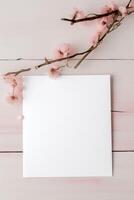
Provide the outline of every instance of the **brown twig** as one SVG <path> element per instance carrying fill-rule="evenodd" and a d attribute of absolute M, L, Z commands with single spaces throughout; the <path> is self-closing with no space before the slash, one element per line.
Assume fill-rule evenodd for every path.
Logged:
<path fill-rule="evenodd" d="M 128 4 L 127 4 L 126 8 L 129 8 L 130 4 L 131 4 L 132 0 L 129 0 Z"/>
<path fill-rule="evenodd" d="M 85 59 L 95 48 L 96 47 L 91 46 L 84 55 L 77 63 L 74 67 L 76 69 Z"/>
<path fill-rule="evenodd" d="M 90 51 L 88 50 L 81 52 L 73 54 L 73 55 L 68 56 L 58 59 L 50 60 L 48 59 L 49 62 L 45 62 L 36 66 L 35 68 L 37 69 L 42 67 L 46 65 L 50 65 L 50 64 L 63 61 L 68 59 L 68 60 L 76 57 L 87 53 Z"/>
<path fill-rule="evenodd" d="M 41 63 L 42 64 L 37 65 L 34 67 L 36 70 L 44 66 L 52 64 L 58 62 L 64 61 L 65 60 L 74 58 L 80 55 L 86 54 L 89 50 L 88 50 L 81 52 L 73 54 L 74 55 L 67 56 L 59 59 L 55 59 L 53 60 L 45 58 L 45 62 Z M 9 74 L 19 75 L 21 73 L 26 72 L 31 70 L 33 68 L 25 68 L 27 69 L 23 69 L 16 71 L 6 73 L 5 75 L 11 75 Z"/>
<path fill-rule="evenodd" d="M 84 60 L 90 53 L 96 49 L 107 35 L 108 34 L 109 34 L 111 29 L 116 21 L 118 17 L 118 13 L 117 15 L 115 12 L 113 22 L 108 28 L 108 29 L 105 34 L 101 37 L 100 38 L 97 43 L 95 47 L 93 46 L 90 47 L 88 51 L 78 62 L 79 63 L 75 63 L 77 64 L 73 67 L 76 68 L 84 61 Z"/>
<path fill-rule="evenodd" d="M 27 69 L 22 69 L 17 71 L 11 72 L 6 73 L 5 76 L 13 74 L 16 76 L 20 74 L 21 73 L 26 72 L 31 70 L 33 68 L 25 68 Z"/>
<path fill-rule="evenodd" d="M 73 24 L 82 22 L 87 21 L 91 21 L 101 18 L 111 15 L 119 13 L 119 11 L 117 10 L 112 11 L 107 13 L 101 14 L 95 14 L 94 16 L 88 17 L 77 19 L 72 18 L 72 19 L 67 18 L 63 18 L 60 20 L 71 22 L 71 25 L 73 25 Z"/>

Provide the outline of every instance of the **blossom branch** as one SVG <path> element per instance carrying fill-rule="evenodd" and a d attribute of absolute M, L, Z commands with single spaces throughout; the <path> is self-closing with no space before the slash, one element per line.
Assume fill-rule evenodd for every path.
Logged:
<path fill-rule="evenodd" d="M 42 63 L 33 67 L 34 68 L 37 70 L 38 69 L 51 64 L 59 62 L 66 60 L 69 60 L 78 56 L 85 54 L 89 52 L 89 49 L 82 52 L 79 52 L 72 55 L 57 59 L 52 59 L 54 60 L 50 59 L 47 59 L 47 62 L 45 58 L 45 62 Z M 23 69 L 16 71 L 6 73 L 5 75 L 9 75 L 14 74 L 16 76 L 24 72 L 27 72 L 33 69 L 31 68 L 25 68 L 27 69 Z"/>
<path fill-rule="evenodd" d="M 72 25 L 76 23 L 84 22 L 89 21 L 91 21 L 105 17 L 106 17 L 110 16 L 114 14 L 120 14 L 118 15 L 122 14 L 120 13 L 119 9 L 115 9 L 115 10 L 110 11 L 106 13 L 98 14 L 91 14 L 94 16 L 87 17 L 87 16 L 77 19 L 77 10 L 76 12 L 72 18 L 73 19 L 65 18 L 61 18 L 61 20 L 70 22 L 71 24 Z M 126 6 L 127 9 L 131 8 L 130 5 L 132 1 L 133 0 L 129 0 L 128 4 Z"/>
<path fill-rule="evenodd" d="M 80 18 L 81 19 L 77 19 L 73 17 L 72 19 L 66 18 L 61 18 L 61 20 L 71 22 L 71 25 L 73 25 L 73 24 L 82 22 L 87 21 L 91 21 L 105 17 L 115 14 L 116 14 L 120 11 L 117 10 L 115 10 L 108 13 L 100 14 L 92 14 L 95 16 Z"/>
<path fill-rule="evenodd" d="M 84 53 L 86 54 L 79 60 L 81 61 L 77 61 L 79 62 L 73 67 L 76 68 L 84 61 L 84 60 L 92 51 L 96 49 L 103 40 L 107 35 L 108 34 L 111 32 L 111 29 L 116 21 L 118 17 L 119 16 L 115 13 L 114 19 L 112 24 L 111 24 L 106 32 L 102 37 L 98 39 L 98 41 L 95 46 L 91 46 L 87 52 L 88 53 Z M 119 20 L 121 21 L 123 19 Z M 119 23 L 120 25 L 120 21 Z"/>
<path fill-rule="evenodd" d="M 46 65 L 49 65 L 54 63 L 59 62 L 66 60 L 69 60 L 81 55 L 85 54 L 89 52 L 89 49 L 82 52 L 79 52 L 72 55 L 57 59 L 49 60 L 49 58 L 47 63 L 45 60 L 45 62 L 39 65 L 35 66 L 36 69 L 40 68 Z"/>
<path fill-rule="evenodd" d="M 74 15 L 73 15 L 72 19 L 68 19 L 64 18 L 62 20 L 66 21 L 70 21 L 72 25 L 73 24 L 81 22 L 96 20 L 97 18 L 97 26 L 95 30 L 95 35 L 94 33 L 93 37 L 90 42 L 90 46 L 87 50 L 80 52 L 74 53 L 73 49 L 72 49 L 71 45 L 67 44 L 62 45 L 57 49 L 56 50 L 54 59 L 49 59 L 45 57 L 44 62 L 33 67 L 30 67 L 11 72 L 6 73 L 3 78 L 4 78 L 7 83 L 10 84 L 12 90 L 11 91 L 10 96 L 7 97 L 8 102 L 12 103 L 20 101 L 22 98 L 22 91 L 23 87 L 22 86 L 21 77 L 17 75 L 19 75 L 22 73 L 31 71 L 33 69 L 37 70 L 45 66 L 49 65 L 54 64 L 54 65 L 50 67 L 48 72 L 49 76 L 55 78 L 59 76 L 62 68 L 66 67 L 70 67 L 69 65 L 69 61 L 76 57 L 81 56 L 81 57 L 77 63 L 73 66 L 71 67 L 76 68 L 86 59 L 86 58 L 89 54 L 95 50 L 102 42 L 107 35 L 118 28 L 121 24 L 121 23 L 127 15 L 129 15 L 134 12 L 134 5 L 131 5 L 132 1 L 133 0 L 129 0 L 129 1 L 126 6 L 124 6 L 118 7 L 117 5 L 113 4 L 104 7 L 101 14 L 95 14 L 85 15 L 82 10 L 81 12 L 80 10 L 75 11 Z M 63 65 L 62 60 L 63 61 L 66 61 Z M 62 63 L 62 64 L 58 64 L 61 62 Z"/>
<path fill-rule="evenodd" d="M 93 14 L 94 16 L 82 18 L 80 19 L 76 19 L 76 14 L 74 15 L 72 19 L 68 19 L 64 18 L 61 20 L 70 21 L 76 23 L 85 21 L 89 21 L 102 18 L 102 19 L 108 17 L 112 15 L 113 16 L 117 16 L 116 19 L 114 19 L 113 23 L 109 26 L 105 34 L 101 37 L 99 37 L 99 38 L 95 45 L 90 45 L 92 46 L 88 49 L 82 52 L 75 53 L 70 55 L 66 55 L 66 56 L 55 59 L 50 59 L 44 58 L 45 62 L 42 63 L 33 67 L 34 68 L 37 70 L 38 69 L 47 65 L 48 65 L 59 62 L 66 60 L 70 60 L 78 56 L 84 55 L 83 56 L 79 62 L 73 67 L 76 68 L 77 68 L 86 57 L 94 50 L 95 50 L 105 37 L 107 34 L 114 30 L 119 26 L 120 26 L 121 22 L 124 18 L 125 17 L 121 17 L 121 11 L 119 9 L 115 9 L 110 12 L 107 12 L 103 14 Z M 30 68 L 22 69 L 17 71 L 11 72 L 6 73 L 5 75 L 9 75 L 14 74 L 16 76 L 24 72 L 27 72 L 33 69 L 29 67 Z M 127 13 L 128 15 L 134 12 L 134 9 L 129 11 L 132 7 L 130 7 L 132 0 L 129 0 L 128 4 L 123 8 L 126 8 L 128 13 Z M 117 20 L 119 16 L 120 17 L 122 18 L 119 20 Z"/>
<path fill-rule="evenodd" d="M 119 19 L 117 18 L 121 15 L 121 11 L 119 10 L 115 10 L 115 12 L 108 13 L 111 15 L 111 14 L 113 15 L 114 13 L 113 20 L 113 21 L 108 28 L 108 29 L 104 35 L 100 38 L 99 37 L 98 41 L 95 46 L 91 46 L 81 59 L 76 64 L 74 67 L 75 68 L 77 68 L 85 59 L 91 52 L 95 50 L 107 35 L 108 34 L 110 33 L 121 25 L 121 23 L 125 17 L 127 13 L 127 15 L 129 15 L 133 13 L 134 11 L 134 10 L 130 10 L 129 12 L 129 7 L 130 9 L 134 7 L 130 7 L 130 5 L 132 1 L 133 0 L 130 0 L 127 5 L 126 8 L 126 14 L 124 9 L 124 12 L 123 10 L 124 14 L 122 13 L 124 16 L 123 16 Z M 92 16 L 90 19 L 88 18 L 86 19 L 89 19 L 89 21 L 92 20 L 94 20 Z M 76 19 L 75 23 L 79 22 Z M 104 17 L 103 14 L 102 16 Z M 83 19 L 85 19 L 84 17 Z M 97 18 L 97 15 L 96 16 Z"/>
<path fill-rule="evenodd" d="M 17 71 L 11 72 L 6 73 L 5 76 L 7 76 L 12 74 L 16 76 L 24 72 L 30 71 L 32 68 L 25 68 L 27 69 L 22 69 Z"/>

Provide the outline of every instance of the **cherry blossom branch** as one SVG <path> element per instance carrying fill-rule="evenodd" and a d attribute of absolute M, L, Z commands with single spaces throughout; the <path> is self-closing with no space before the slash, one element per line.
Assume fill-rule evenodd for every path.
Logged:
<path fill-rule="evenodd" d="M 106 32 L 103 36 L 99 37 L 98 40 L 95 45 L 91 45 L 91 47 L 86 50 L 82 52 L 75 53 L 70 55 L 67 55 L 61 58 L 55 59 L 49 59 L 45 58 L 44 60 L 45 60 L 44 62 L 31 68 L 31 67 L 25 69 L 17 70 L 19 71 L 9 72 L 4 75 L 12 75 L 12 74 L 16 76 L 24 72 L 27 72 L 32 70 L 32 68 L 36 69 L 36 70 L 43 67 L 51 64 L 60 62 L 66 60 L 70 60 L 78 56 L 81 56 L 82 54 L 82 57 L 74 67 L 75 68 L 77 68 L 88 55 L 98 47 L 103 40 L 107 35 L 108 34 L 113 31 L 121 25 L 121 21 L 125 18 L 121 16 L 121 11 L 117 10 L 110 11 L 112 12 L 107 12 L 103 14 L 93 14 L 94 16 L 84 18 L 75 20 L 76 16 L 76 15 L 71 19 L 67 20 L 69 19 L 64 18 L 61 20 L 69 21 L 73 20 L 73 23 L 83 22 L 85 21 L 89 21 L 106 17 L 113 16 L 114 19 L 112 25 L 111 23 Z M 129 11 L 129 9 L 131 9 L 130 3 L 131 5 L 132 0 L 129 0 L 128 4 L 123 8 L 126 8 L 128 12 L 127 14 L 129 15 L 134 12 L 134 9 Z M 120 19 L 117 18 L 120 17 Z"/>
<path fill-rule="evenodd" d="M 37 69 L 36 70 L 40 68 L 54 63 L 63 61 L 69 59 L 75 58 L 76 57 L 87 53 L 88 52 L 90 51 L 88 50 L 85 51 L 76 53 L 72 55 L 57 59 L 52 59 L 54 60 L 50 59 L 45 59 L 45 62 L 42 63 L 33 67 L 33 68 Z M 9 75 L 14 74 L 16 76 L 24 72 L 26 72 L 32 70 L 32 68 L 25 68 L 27 69 L 23 69 L 16 71 L 6 73 L 5 75 Z"/>
<path fill-rule="evenodd" d="M 91 52 L 95 50 L 107 35 L 108 34 L 110 33 L 121 25 L 121 23 L 124 19 L 126 15 L 124 12 L 125 15 L 118 20 L 117 20 L 118 18 L 121 14 L 119 10 L 115 10 L 115 12 L 111 12 L 110 15 L 112 14 L 112 15 L 114 14 L 113 22 L 108 28 L 108 29 L 104 35 L 99 39 L 98 38 L 98 42 L 97 42 L 95 47 L 93 46 L 92 46 L 88 49 L 87 53 L 85 53 L 83 57 L 78 61 L 74 67 L 75 68 L 77 68 L 85 59 Z M 127 15 L 129 15 L 133 13 L 134 11 L 134 10 L 130 11 L 132 10 L 128 11 L 128 9 L 132 7 L 129 7 L 131 3 L 133 1 L 131 0 L 130 0 L 127 5 L 126 7 L 127 11 Z M 91 19 L 94 20 L 92 16 L 89 21 L 88 19 L 89 22 Z M 114 28 L 115 23 L 116 25 Z M 104 17 L 103 14 L 102 16 Z M 75 23 L 77 23 L 76 21 Z M 97 15 L 96 16 L 97 18 Z"/>
<path fill-rule="evenodd" d="M 96 26 L 94 35 L 90 42 L 90 47 L 86 50 L 81 52 L 73 53 L 71 45 L 67 44 L 61 45 L 60 48 L 56 49 L 55 55 L 54 59 L 51 59 L 45 58 L 43 63 L 37 65 L 33 67 L 24 68 L 17 71 L 14 71 L 6 73 L 3 77 L 6 82 L 11 86 L 11 90 L 10 94 L 7 98 L 8 103 L 16 103 L 21 101 L 22 99 L 22 93 L 23 87 L 21 79 L 21 77 L 17 75 L 19 75 L 22 73 L 31 71 L 33 69 L 37 70 L 45 66 L 47 66 L 55 63 L 55 65 L 54 65 L 49 68 L 48 75 L 51 77 L 55 78 L 59 75 L 62 68 L 66 67 L 70 67 L 69 65 L 69 61 L 76 57 L 81 56 L 81 57 L 77 63 L 73 66 L 71 67 L 76 68 L 86 59 L 86 58 L 89 54 L 95 50 L 102 42 L 108 34 L 115 30 L 119 27 L 126 16 L 131 14 L 134 13 L 134 5 L 131 5 L 132 1 L 133 0 L 129 0 L 129 1 L 126 6 L 123 6 L 119 7 L 115 4 L 112 3 L 111 5 L 107 6 L 104 7 L 101 14 L 95 14 L 85 15 L 82 10 L 81 12 L 80 10 L 75 11 L 74 15 L 73 15 L 72 19 L 68 19 L 64 18 L 62 20 L 66 21 L 70 21 L 72 25 L 73 24 L 81 22 L 96 20 L 97 18 L 97 26 Z M 63 61 L 66 61 L 63 65 L 62 60 Z M 61 62 L 62 63 L 62 64 L 58 64 Z"/>
<path fill-rule="evenodd" d="M 72 18 L 71 19 L 67 18 L 61 18 L 61 20 L 71 22 L 71 25 L 73 25 L 73 24 L 82 22 L 91 21 L 105 17 L 115 14 L 121 14 L 118 9 L 114 10 L 113 10 L 109 12 L 100 14 L 91 14 L 94 16 L 87 17 L 87 16 L 77 19 L 76 20 L 77 16 L 77 10 L 76 12 Z M 129 0 L 128 4 L 126 6 L 127 9 L 131 8 L 130 5 L 132 1 L 133 0 Z"/>
<path fill-rule="evenodd" d="M 85 55 L 79 60 L 81 61 L 77 61 L 79 62 L 73 67 L 76 68 L 85 60 L 85 59 L 91 52 L 95 50 L 107 35 L 108 34 L 111 32 L 111 29 L 116 21 L 117 17 L 118 17 L 116 13 L 115 14 L 114 19 L 112 24 L 110 26 L 105 34 L 100 38 L 96 44 L 96 46 L 91 46 L 88 51 L 89 52 L 85 53 Z"/>

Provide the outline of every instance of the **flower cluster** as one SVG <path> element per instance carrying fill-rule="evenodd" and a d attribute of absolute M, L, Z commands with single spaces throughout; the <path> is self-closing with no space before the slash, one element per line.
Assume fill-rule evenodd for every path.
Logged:
<path fill-rule="evenodd" d="M 90 25 L 90 23 L 88 22 L 94 21 L 95 23 L 95 28 L 94 33 L 88 42 L 89 46 L 90 47 L 86 50 L 82 52 L 75 52 L 73 47 L 71 44 L 65 43 L 64 43 L 60 45 L 54 50 L 53 57 L 52 59 L 47 59 L 46 57 L 44 62 L 34 67 L 36 70 L 47 65 L 51 65 L 50 66 L 48 70 L 48 75 L 52 78 L 58 78 L 61 73 L 61 69 L 64 67 L 68 67 L 70 64 L 71 59 L 77 57 L 77 56 L 81 56 L 81 57 L 74 66 L 71 67 L 76 68 L 77 68 L 90 53 L 95 50 L 98 46 L 104 39 L 107 35 L 119 27 L 121 23 L 124 19 L 127 16 L 133 13 L 134 13 L 134 5 L 133 0 L 129 0 L 127 4 L 124 6 L 119 6 L 113 2 L 111 2 L 100 9 L 100 10 L 99 14 L 86 14 L 83 10 L 76 8 L 74 9 L 70 19 L 66 18 L 62 18 L 62 20 L 70 22 L 72 26 L 73 25 L 80 22 L 83 24 Z M 31 68 L 27 68 L 14 72 L 10 72 L 5 75 L 4 78 L 9 85 L 10 85 L 11 91 L 8 97 L 7 98 L 8 102 L 13 103 L 20 102 L 22 98 L 22 84 L 21 79 L 19 76 L 21 73 L 30 71 L 33 69 Z M 63 64 L 63 61 L 67 61 L 65 62 Z"/>
<path fill-rule="evenodd" d="M 71 44 L 65 43 L 61 44 L 60 43 L 59 47 L 57 47 L 54 51 L 54 59 L 59 60 L 57 59 L 62 60 L 60 59 L 65 58 L 71 55 L 73 55 L 74 51 L 74 49 Z M 48 73 L 49 76 L 53 78 L 56 78 L 60 75 L 61 71 L 61 65 L 60 67 L 57 63 L 56 65 L 50 67 Z"/>
<path fill-rule="evenodd" d="M 97 14 L 96 17 L 96 27 L 95 31 L 93 35 L 90 39 L 90 43 L 93 47 L 97 46 L 99 39 L 101 38 L 107 33 L 108 29 L 114 21 L 115 13 L 118 12 L 121 18 L 122 18 L 126 17 L 129 12 L 127 6 L 119 6 L 112 1 L 107 5 L 104 6 L 100 11 L 100 16 L 101 14 L 103 15 L 110 14 L 108 15 L 98 19 Z M 64 18 L 64 20 L 69 21 L 71 21 L 73 23 L 80 22 L 85 23 L 86 19 L 89 16 L 85 14 L 84 11 L 81 10 L 77 8 L 77 9 L 74 10 L 73 16 L 71 20 L 68 20 Z M 129 6 L 129 10 L 134 11 L 134 5 L 132 4 L 130 8 Z M 86 18 L 85 19 L 85 20 L 82 19 Z M 83 20 L 80 20 L 81 19 Z"/>
<path fill-rule="evenodd" d="M 3 76 L 3 77 L 7 84 L 9 85 L 10 89 L 9 95 L 7 97 L 7 101 L 12 104 L 21 102 L 22 98 L 22 92 L 23 88 L 22 81 L 21 77 L 17 76 L 16 76 L 13 74 L 11 74 L 7 75 L 9 74 Z"/>
<path fill-rule="evenodd" d="M 97 21 L 96 30 L 94 34 L 91 39 L 91 45 L 93 45 L 95 47 L 98 43 L 99 39 L 105 35 L 111 25 L 114 21 L 114 18 L 115 16 L 113 11 L 117 11 L 120 13 L 121 18 L 126 16 L 127 14 L 127 8 L 122 6 L 120 7 L 118 7 L 115 3 L 111 2 L 110 4 L 104 6 L 101 10 L 101 14 L 111 13 L 113 12 L 113 14 L 106 16 L 98 20 Z"/>

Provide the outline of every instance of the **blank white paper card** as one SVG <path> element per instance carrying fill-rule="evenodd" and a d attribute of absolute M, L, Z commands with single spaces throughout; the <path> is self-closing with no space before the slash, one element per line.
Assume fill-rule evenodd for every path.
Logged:
<path fill-rule="evenodd" d="M 61 76 L 56 79 L 52 79 L 47 76 L 24 76 L 24 88 L 23 111 L 24 118 L 23 123 L 23 177 L 78 177 L 101 176 L 112 176 L 112 161 L 111 138 L 111 105 L 110 82 L 110 75 L 81 75 L 77 76 L 73 75 Z"/>

